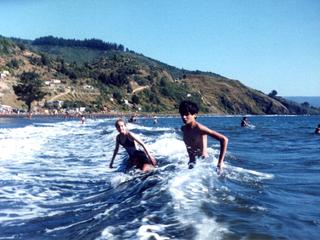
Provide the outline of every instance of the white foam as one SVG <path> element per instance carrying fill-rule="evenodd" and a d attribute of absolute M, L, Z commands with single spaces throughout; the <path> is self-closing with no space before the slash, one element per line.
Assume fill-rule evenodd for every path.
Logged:
<path fill-rule="evenodd" d="M 227 172 L 226 176 L 231 179 L 244 181 L 245 182 L 254 182 L 264 180 L 274 179 L 274 175 L 272 174 L 265 173 L 239 167 L 228 165 L 227 169 L 229 169 L 225 172 Z"/>
<path fill-rule="evenodd" d="M 161 235 L 156 232 L 163 231 L 164 229 L 164 225 L 151 225 L 147 224 L 149 225 L 142 225 L 138 230 L 137 236 L 138 236 L 140 240 L 147 240 L 152 239 L 161 240 L 165 240 L 170 239 L 170 238 L 163 236 L 159 236 Z"/>
<path fill-rule="evenodd" d="M 166 127 L 161 127 L 155 126 L 149 127 L 137 124 L 127 123 L 127 125 L 128 129 L 132 130 L 135 129 L 140 130 L 153 131 L 151 132 L 160 131 L 168 131 L 172 130 L 172 128 Z"/>
<path fill-rule="evenodd" d="M 120 184 L 129 180 L 133 177 L 127 174 L 121 173 L 116 173 L 111 177 L 110 182 L 112 187 L 115 188 L 120 185 Z"/>
<path fill-rule="evenodd" d="M 114 239 L 114 234 L 113 236 L 112 232 L 116 231 L 116 227 L 110 226 L 106 228 L 102 231 L 102 232 L 100 237 L 97 238 L 97 240 L 101 240 L 108 239 L 108 240 L 110 239 Z"/>
<path fill-rule="evenodd" d="M 187 154 L 185 145 L 183 141 L 179 139 L 176 133 L 166 133 L 158 137 L 154 143 L 148 145 L 149 149 L 157 155 L 159 156 L 176 158 L 174 157 L 178 156 L 182 156 L 181 155 L 185 156 Z"/>
<path fill-rule="evenodd" d="M 187 169 L 187 167 L 181 168 L 177 175 L 174 176 L 169 182 L 169 188 L 173 201 L 173 206 L 176 212 L 179 221 L 183 224 L 188 225 L 192 224 L 197 230 L 197 235 L 196 239 L 221 239 L 224 233 L 228 232 L 227 227 L 217 222 L 214 217 L 209 217 L 202 211 L 202 206 L 207 200 L 209 204 L 218 204 L 218 200 L 212 195 L 210 195 L 209 188 L 213 188 L 211 185 L 217 181 L 217 176 L 213 170 L 212 161 L 206 161 L 207 159 L 204 161 L 199 161 L 192 170 Z"/>
<path fill-rule="evenodd" d="M 104 155 L 106 143 L 102 140 L 107 137 L 107 144 L 111 135 L 101 135 L 101 129 L 88 128 L 89 125 L 101 124 L 101 122 L 89 121 L 86 127 L 72 121 L 49 124 L 36 124 L 21 128 L 15 128 L 1 129 L 0 140 L 0 172 L 2 181 L 7 181 L 9 185 L 3 186 L 0 190 L 0 198 L 10 202 L 16 203 L 16 207 L 13 209 L 2 206 L 1 211 L 0 222 L 10 224 L 10 221 L 17 220 L 30 219 L 36 217 L 46 216 L 57 212 L 47 207 L 42 207 L 44 202 L 48 205 L 65 203 L 65 204 L 77 201 L 78 194 L 72 194 L 70 197 L 62 196 L 65 192 L 63 189 L 52 187 L 49 182 L 63 183 L 75 181 L 79 180 L 85 182 L 103 178 L 107 173 L 107 159 Z M 88 152 L 92 157 L 88 158 Z"/>
<path fill-rule="evenodd" d="M 72 121 L 43 125 L 28 126 L 23 128 L 1 129 L 0 140 L 0 173 L 3 181 L 8 181 L 10 185 L 0 188 L 0 197 L 10 202 L 18 202 L 16 209 L 2 207 L 0 221 L 7 223 L 19 219 L 30 219 L 41 216 L 46 216 L 60 213 L 42 205 L 45 201 L 47 206 L 58 204 L 77 202 L 78 195 L 62 196 L 65 192 L 63 189 L 52 187 L 51 182 L 67 184 L 67 182 L 78 181 L 88 182 L 105 179 L 115 188 L 124 182 L 130 180 L 132 176 L 116 172 L 108 167 L 114 149 L 117 132 L 113 124 L 114 120 L 109 120 L 88 121 L 85 125 Z M 180 135 L 172 128 L 151 127 L 129 124 L 129 128 L 153 132 L 158 131 L 165 131 L 161 135 L 157 132 L 157 137 L 151 136 L 139 135 L 153 154 L 170 162 L 165 167 L 175 165 L 175 171 L 168 171 L 166 176 L 160 176 L 168 180 L 168 185 L 160 186 L 170 192 L 173 200 L 172 204 L 178 220 L 185 225 L 192 223 L 198 231 L 197 239 L 211 239 L 214 235 L 218 240 L 227 231 L 227 227 L 216 222 L 215 218 L 209 218 L 200 207 L 206 200 L 210 204 L 219 204 L 218 200 L 212 193 L 211 189 L 218 188 L 222 191 L 228 191 L 222 186 L 216 186 L 217 176 L 214 170 L 217 161 L 215 157 L 199 161 L 193 170 L 187 169 L 188 155 Z M 273 178 L 272 175 L 236 167 L 226 164 L 227 178 L 246 178 L 250 181 Z M 125 233 L 135 235 L 141 239 L 153 238 L 158 239 L 169 239 L 165 236 L 161 236 L 165 225 L 153 225 L 143 221 L 138 231 Z M 101 239 L 112 239 L 115 229 L 111 226 L 104 229 L 101 235 Z M 208 148 L 209 155 L 214 156 L 218 154 L 217 145 Z M 111 210 L 119 206 L 115 203 L 110 209 L 95 217 L 108 216 Z M 60 229 L 47 229 L 48 232 Z M 108 132 L 102 135 L 103 130 Z M 104 121 L 108 126 L 103 126 Z M 203 229 L 207 229 L 207 235 Z M 116 162 L 120 159 L 118 155 Z"/>

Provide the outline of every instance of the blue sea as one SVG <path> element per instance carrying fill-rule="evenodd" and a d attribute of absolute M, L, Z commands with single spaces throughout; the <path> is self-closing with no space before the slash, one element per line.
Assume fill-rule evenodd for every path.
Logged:
<path fill-rule="evenodd" d="M 305 102 L 307 102 L 312 106 L 319 108 L 320 106 L 320 97 L 314 96 L 285 96 L 287 97 L 283 97 L 287 99 L 298 103 L 301 104 Z"/>
<path fill-rule="evenodd" d="M 179 117 L 158 117 L 158 124 L 153 124 L 152 118 L 139 118 L 137 124 L 128 124 L 128 128 L 143 141 L 158 161 L 158 168 L 149 174 L 136 171 L 125 174 L 109 168 L 109 164 L 115 145 L 116 130 L 114 126 L 115 118 L 88 119 L 84 125 L 78 120 L 65 120 L 61 118 L 0 118 L 0 239 L 30 239 L 34 240 L 51 239 L 95 239 L 99 240 L 148 239 L 193 239 L 197 240 L 228 239 L 320 239 L 320 135 L 314 135 L 314 129 L 320 122 L 320 116 L 248 116 L 254 126 L 250 128 L 240 128 L 241 116 L 199 116 L 198 121 L 213 129 L 226 135 L 229 139 L 224 171 L 219 175 L 215 170 L 219 148 L 218 142 L 210 138 L 208 142 L 210 158 L 198 161 L 196 167 L 190 171 L 187 167 L 188 158 L 180 130 L 182 122 Z M 127 157 L 122 148 L 115 160 L 116 167 Z"/>

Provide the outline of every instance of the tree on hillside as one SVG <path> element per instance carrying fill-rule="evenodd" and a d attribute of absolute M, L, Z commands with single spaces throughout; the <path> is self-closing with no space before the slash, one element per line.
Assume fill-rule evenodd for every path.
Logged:
<path fill-rule="evenodd" d="M 276 90 L 272 90 L 268 95 L 268 96 L 273 98 L 277 96 L 277 94 L 278 94 Z"/>
<path fill-rule="evenodd" d="M 125 47 L 121 44 L 111 43 L 105 42 L 99 39 L 89 39 L 81 40 L 71 39 L 67 39 L 59 38 L 51 36 L 47 36 L 45 37 L 41 37 L 36 39 L 31 43 L 34 45 L 49 45 L 53 46 L 70 47 L 84 47 L 92 49 L 105 50 L 115 50 L 124 51 Z"/>
<path fill-rule="evenodd" d="M 131 99 L 132 103 L 138 105 L 140 103 L 140 99 L 137 95 L 133 95 Z"/>
<path fill-rule="evenodd" d="M 19 68 L 19 64 L 18 60 L 14 58 L 14 60 L 13 58 L 10 62 L 6 63 L 6 65 L 7 67 L 16 69 Z"/>
<path fill-rule="evenodd" d="M 46 54 L 42 53 L 40 55 L 41 58 L 40 59 L 42 64 L 46 66 L 47 66 L 51 63 L 50 62 L 49 58 Z"/>
<path fill-rule="evenodd" d="M 300 104 L 302 105 L 301 106 L 305 108 L 310 108 L 310 103 L 308 102 L 304 102 Z"/>
<path fill-rule="evenodd" d="M 46 94 L 42 89 L 43 86 L 43 82 L 40 78 L 39 74 L 38 74 L 34 72 L 23 72 L 21 75 L 17 85 L 14 85 L 13 88 L 15 93 L 18 97 L 18 99 L 23 101 L 24 102 L 25 102 L 28 107 L 28 112 L 30 112 L 32 102 L 36 100 L 41 100 Z"/>

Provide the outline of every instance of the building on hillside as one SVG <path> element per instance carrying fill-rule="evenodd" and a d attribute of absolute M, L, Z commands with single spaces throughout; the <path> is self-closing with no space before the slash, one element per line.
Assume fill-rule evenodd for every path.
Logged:
<path fill-rule="evenodd" d="M 59 79 L 51 79 L 51 83 L 56 84 L 61 84 L 61 80 Z"/>
<path fill-rule="evenodd" d="M 94 90 L 94 87 L 90 85 L 86 84 L 85 85 L 84 84 L 82 88 L 86 90 Z"/>
<path fill-rule="evenodd" d="M 48 80 L 43 83 L 47 86 L 55 86 L 60 84 L 63 82 L 59 79 L 50 79 L 52 80 Z"/>
<path fill-rule="evenodd" d="M 6 70 L 4 70 L 0 72 L 0 79 L 3 79 L 10 75 L 10 72 Z"/>
<path fill-rule="evenodd" d="M 11 106 L 7 105 L 0 105 L 0 114 L 11 114 L 13 112 L 13 108 Z"/>
<path fill-rule="evenodd" d="M 55 108 L 58 109 L 62 108 L 64 101 L 58 100 L 54 100 L 56 101 L 50 101 L 46 103 L 46 106 L 51 109 Z"/>
<path fill-rule="evenodd" d="M 7 70 L 2 70 L 0 73 L 0 79 L 6 78 L 6 77 L 10 76 L 10 72 Z"/>

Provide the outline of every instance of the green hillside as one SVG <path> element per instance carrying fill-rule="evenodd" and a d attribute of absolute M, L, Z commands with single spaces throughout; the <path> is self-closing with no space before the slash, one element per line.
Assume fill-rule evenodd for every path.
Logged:
<path fill-rule="evenodd" d="M 217 114 L 319 114 L 320 110 L 294 104 L 276 96 L 270 97 L 259 91 L 250 88 L 244 85 L 239 81 L 229 79 L 215 73 L 196 71 L 190 71 L 174 67 L 126 49 L 121 45 L 101 41 L 96 39 L 83 41 L 59 39 L 53 37 L 43 38 L 34 41 L 17 39 L 9 39 L 0 37 L 0 71 L 6 70 L 10 72 L 10 76 L 3 80 L 0 90 L 1 96 L 0 100 L 2 104 L 8 104 L 23 108 L 23 103 L 16 101 L 12 87 L 24 71 L 34 71 L 38 73 L 43 81 L 47 83 L 54 80 L 59 83 L 47 85 L 45 89 L 47 95 L 42 102 L 36 103 L 40 107 L 45 106 L 45 103 L 55 100 L 64 101 L 65 107 L 82 106 L 91 111 L 130 111 L 176 113 L 179 102 L 184 99 L 190 99 L 198 103 L 202 112 Z"/>

